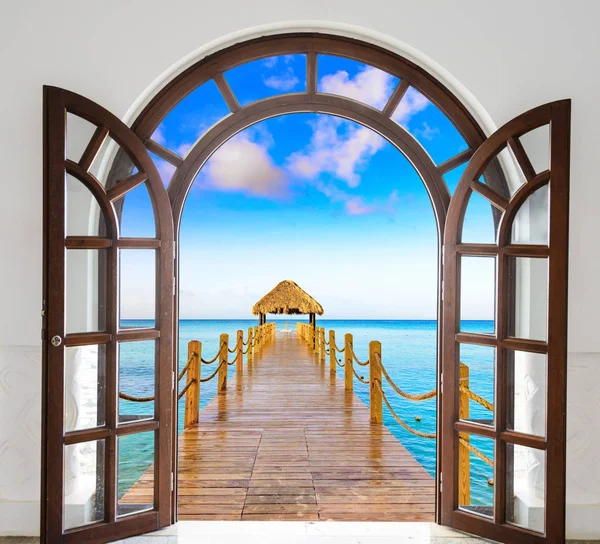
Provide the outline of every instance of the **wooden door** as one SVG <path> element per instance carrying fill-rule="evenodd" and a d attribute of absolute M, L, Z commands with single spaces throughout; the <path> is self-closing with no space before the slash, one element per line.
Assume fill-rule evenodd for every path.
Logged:
<path fill-rule="evenodd" d="M 565 534 L 566 382 L 568 224 L 570 133 L 570 101 L 563 100 L 538 107 L 510 121 L 485 141 L 470 160 L 450 205 L 445 234 L 444 251 L 441 480 L 442 494 L 441 522 L 458 529 L 503 542 L 563 542 Z M 461 316 L 462 294 L 470 288 L 463 270 L 472 259 L 488 259 L 495 271 L 495 317 L 493 330 L 484 333 L 467 331 Z M 469 416 L 469 403 L 482 401 L 466 384 L 461 348 L 485 345 L 494 355 L 493 402 L 476 411 L 489 414 L 484 417 Z M 463 226 L 471 197 L 485 199 L 493 208 L 496 228 L 495 243 L 476 243 L 463 241 Z M 524 144 L 535 131 L 547 134 L 546 161 L 535 164 Z M 493 476 L 480 493 L 472 492 L 477 470 L 483 461 L 493 466 Z M 505 191 L 499 190 L 498 175 L 504 176 Z"/>
<path fill-rule="evenodd" d="M 44 87 L 44 275 L 42 491 L 41 529 L 43 542 L 106 542 L 171 524 L 172 479 L 173 321 L 174 249 L 172 216 L 168 198 L 158 173 L 142 142 L 118 118 L 88 99 L 57 87 Z M 122 237 L 123 201 L 135 191 L 145 191 L 149 199 L 151 234 L 144 237 Z M 148 466 L 154 466 L 153 500 L 123 502 L 120 497 Z M 110 168 L 116 156 L 128 156 L 129 166 L 120 169 L 121 177 L 115 180 Z M 143 320 L 124 321 L 126 311 L 132 312 L 136 301 L 144 308 Z M 132 411 L 121 394 L 140 397 L 139 386 L 147 397 Z M 133 261 L 137 267 L 128 267 L 129 278 L 123 278 L 125 264 Z M 131 294 L 139 285 L 151 286 L 144 293 Z"/>

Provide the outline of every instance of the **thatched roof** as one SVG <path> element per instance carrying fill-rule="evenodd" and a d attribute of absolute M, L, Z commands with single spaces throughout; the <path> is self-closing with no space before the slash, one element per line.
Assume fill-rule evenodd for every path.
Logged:
<path fill-rule="evenodd" d="M 324 313 L 322 306 L 302 289 L 294 282 L 290 280 L 284 280 L 262 298 L 253 306 L 252 311 L 253 315 L 266 314 L 307 314 L 314 313 L 320 315 Z"/>

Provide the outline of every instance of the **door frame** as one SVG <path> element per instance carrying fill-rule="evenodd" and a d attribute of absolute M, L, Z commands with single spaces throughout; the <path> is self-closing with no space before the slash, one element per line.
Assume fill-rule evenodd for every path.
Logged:
<path fill-rule="evenodd" d="M 444 337 L 443 354 L 442 429 L 444 443 L 453 445 L 443 450 L 441 469 L 444 475 L 444 489 L 441 518 L 443 524 L 503 542 L 528 543 L 564 542 L 566 505 L 566 410 L 568 251 L 570 145 L 570 100 L 561 100 L 537 107 L 514 118 L 491 135 L 473 155 L 458 185 L 449 209 L 444 242 Z M 506 516 L 508 443 L 545 451 L 544 534 L 509 523 Z M 514 393 L 508 386 L 514 381 L 508 351 L 547 354 L 545 415 L 546 431 L 544 437 L 512 430 L 509 419 L 513 409 L 508 397 Z M 494 439 L 494 495 L 492 519 L 461 510 L 458 503 L 459 473 L 459 432 Z M 509 259 L 518 258 L 546 258 L 548 263 L 547 341 L 517 337 L 510 301 L 515 299 L 514 265 Z M 496 351 L 495 367 L 494 418 L 492 427 L 460 418 L 459 412 L 460 348 L 462 343 L 494 347 Z M 463 255 L 496 257 L 495 330 L 492 334 L 461 332 L 460 320 L 461 259 Z M 511 243 L 513 221 L 520 208 L 535 191 L 545 186 L 549 187 L 548 245 Z M 502 211 L 496 244 L 461 243 L 462 224 L 471 193 L 478 193 Z M 500 152 L 510 148 L 525 180 L 512 196 L 499 195 L 478 181 L 488 165 L 495 163 Z M 549 164 L 545 171 L 537 173 L 519 137 L 545 125 L 549 126 Z"/>
<path fill-rule="evenodd" d="M 437 391 L 441 390 L 441 365 L 443 331 L 441 285 L 443 274 L 442 250 L 447 211 L 450 205 L 450 195 L 443 179 L 444 174 L 467 162 L 486 138 L 485 132 L 464 104 L 441 82 L 415 63 L 382 47 L 356 39 L 316 32 L 293 32 L 261 37 L 235 44 L 206 57 L 189 67 L 163 87 L 149 102 L 132 123 L 131 128 L 151 152 L 176 168 L 168 188 L 175 223 L 176 259 L 175 265 L 176 277 L 174 323 L 176 340 L 179 308 L 179 231 L 186 198 L 197 173 L 216 149 L 231 137 L 250 125 L 270 117 L 297 112 L 325 113 L 349 119 L 368 127 L 382 135 L 400 150 L 415 166 L 431 198 L 438 229 L 438 272 Z M 199 139 L 185 157 L 181 157 L 152 140 L 152 136 L 168 112 L 193 90 L 213 78 L 232 113 L 220 121 Z M 305 54 L 307 58 L 307 92 L 278 95 L 241 107 L 222 74 L 234 66 L 262 58 L 287 54 Z M 401 81 L 382 111 L 344 97 L 317 92 L 317 54 L 330 54 L 353 59 L 378 68 L 398 77 Z M 468 149 L 440 164 L 435 164 L 421 146 L 403 127 L 390 118 L 409 87 L 414 87 L 441 110 L 452 121 L 467 143 Z M 440 523 L 441 501 L 439 481 L 443 435 L 440 427 L 442 407 L 437 399 L 436 488 L 436 521 Z M 508 186 L 502 168 L 488 171 L 488 184 L 502 194 L 508 193 Z M 177 475 L 177 440 L 173 442 L 173 471 Z M 177 371 L 178 345 L 177 339 L 174 343 L 174 364 Z M 177 493 L 173 500 L 173 521 L 177 519 Z M 174 402 L 173 411 L 176 419 L 177 406 Z M 119 163 L 117 159 L 114 166 L 117 173 Z"/>
<path fill-rule="evenodd" d="M 173 433 L 172 426 L 171 399 L 174 395 L 170 368 L 163 363 L 171 358 L 173 349 L 173 224 L 170 205 L 158 172 L 143 144 L 127 126 L 105 109 L 86 98 L 61 88 L 44 86 L 44 198 L 42 371 L 41 536 L 43 542 L 102 542 L 143 531 L 152 531 L 171 523 L 171 472 L 169 464 L 160 462 L 163 457 L 169 458 Z M 103 489 L 103 519 L 80 527 L 63 530 L 64 446 L 100 440 L 104 441 Z M 107 250 L 105 278 L 99 276 L 99 290 L 106 295 L 105 326 L 98 332 L 67 333 L 65 323 L 65 262 L 66 250 Z M 80 430 L 64 431 L 65 403 L 65 347 L 105 345 L 105 376 L 100 377 L 98 404 L 104 406 L 104 423 Z M 120 342 L 155 340 L 155 387 L 154 418 L 130 423 L 119 422 L 118 403 L 118 347 Z M 119 517 L 117 509 L 118 455 L 118 437 L 142 432 L 154 432 L 155 483 L 153 509 Z M 147 329 L 121 329 L 119 325 L 119 249 L 154 249 L 156 253 L 155 278 L 155 327 Z M 65 227 L 67 215 L 65 181 L 69 174 L 89 190 L 102 212 L 107 230 L 92 236 L 69 236 Z M 146 185 L 155 212 L 156 238 L 121 238 L 114 203 L 142 183 Z M 119 179 L 124 183 L 115 192 L 103 186 L 89 171 L 104 142 L 109 137 L 127 153 L 128 160 L 137 173 Z M 77 163 L 67 157 L 67 114 L 72 114 L 97 127 Z"/>
<path fill-rule="evenodd" d="M 212 153 L 229 138 L 253 123 L 273 116 L 296 112 L 312 112 L 327 113 L 353 120 L 371 128 L 388 139 L 415 163 L 431 198 L 438 225 L 438 291 L 437 388 L 442 392 L 442 385 L 444 324 L 443 314 L 442 281 L 445 276 L 443 254 L 446 220 L 451 201 L 442 175 L 467 162 L 486 140 L 485 132 L 468 110 L 452 92 L 430 74 L 407 59 L 380 47 L 359 40 L 312 32 L 301 32 L 262 37 L 234 45 L 211 55 L 194 64 L 172 80 L 149 102 L 132 124 L 131 129 L 146 148 L 176 167 L 176 172 L 167 191 L 173 216 L 174 286 L 172 333 L 172 368 L 168 371 L 177 373 L 178 357 L 179 265 L 179 229 L 186 196 L 197 173 Z M 241 107 L 223 77 L 223 72 L 239 64 L 264 57 L 299 53 L 307 55 L 307 93 L 298 93 L 297 100 L 290 101 L 290 95 L 275 97 Z M 216 125 L 198 141 L 186 157 L 180 157 L 150 139 L 164 117 L 182 98 L 203 83 L 211 79 L 215 80 L 232 113 Z M 349 99 L 317 92 L 317 54 L 328 54 L 348 57 L 384 70 L 400 78 L 402 82 L 382 112 Z M 389 118 L 409 86 L 415 87 L 447 115 L 461 133 L 470 148 L 437 166 L 407 132 Z M 445 444 L 442 422 L 446 411 L 439 397 L 437 402 L 436 521 L 447 525 L 449 519 L 444 516 L 442 491 L 439 477 L 442 471 L 442 454 Z M 173 395 L 170 410 L 172 474 L 177 475 L 177 401 Z M 508 193 L 507 181 L 501 167 L 488 171 L 487 184 L 502 195 Z M 108 179 L 107 190 L 123 177 L 122 164 L 118 154 Z M 177 521 L 177 488 L 175 484 L 171 497 L 171 512 L 166 524 Z M 47 405 L 48 372 L 44 369 L 42 386 L 43 406 Z M 47 275 L 48 242 L 45 235 L 44 243 L 45 261 L 44 292 L 48 294 Z M 48 519 L 44 487 L 42 493 L 42 520 Z M 43 481 L 49 467 L 43 454 L 42 459 Z M 46 441 L 47 431 L 45 419 L 42 426 L 42 440 Z M 45 199 L 44 206 L 45 224 L 50 213 Z M 44 361 L 47 355 L 47 341 L 43 341 Z"/>

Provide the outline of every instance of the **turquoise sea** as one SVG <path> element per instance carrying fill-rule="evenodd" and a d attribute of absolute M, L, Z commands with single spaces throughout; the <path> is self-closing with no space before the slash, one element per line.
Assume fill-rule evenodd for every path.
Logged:
<path fill-rule="evenodd" d="M 400 388 L 409 393 L 418 394 L 434 389 L 436 382 L 437 322 L 412 320 L 334 320 L 320 319 L 317 325 L 336 331 L 336 338 L 342 338 L 345 333 L 353 334 L 355 350 L 359 359 L 364 360 L 368 355 L 368 342 L 379 339 L 382 345 L 382 359 L 390 376 Z M 120 354 L 120 390 L 136 396 L 149 396 L 153 394 L 154 341 L 122 343 Z M 185 365 L 187 358 L 187 345 L 190 340 L 200 340 L 203 345 L 203 355 L 210 358 L 216 353 L 220 333 L 227 333 L 234 338 L 238 328 L 245 331 L 256 324 L 256 320 L 181 320 L 179 338 L 179 369 Z M 125 436 L 119 444 L 119 491 L 121 495 L 133 484 L 152 462 L 153 448 L 153 433 Z M 490 402 L 494 403 L 494 349 L 482 346 L 462 345 L 461 350 L 461 361 L 470 367 L 470 388 Z M 394 409 L 405 422 L 419 431 L 428 433 L 435 432 L 436 416 L 436 398 L 418 402 L 409 401 L 400 397 L 385 383 L 384 389 Z M 384 405 L 384 423 L 430 474 L 435 475 L 436 441 L 413 435 L 398 425 Z M 490 505 L 492 500 L 492 489 L 487 482 L 493 475 L 492 468 L 471 454 L 471 500 L 473 505 Z M 120 416 L 153 414 L 153 403 L 139 404 L 121 400 L 119 408 Z M 493 321 L 462 321 L 461 330 L 470 332 L 491 333 L 494 327 Z M 471 443 L 493 460 L 493 441 L 471 436 Z M 216 379 L 202 385 L 201 410 L 216 394 Z M 471 400 L 470 417 L 476 419 L 491 419 L 492 414 Z M 355 380 L 355 392 L 368 406 L 368 386 Z M 139 320 L 122 321 L 123 327 L 152 327 L 152 321 Z M 183 427 L 183 398 L 179 404 L 179 432 Z M 286 320 L 276 320 L 278 329 L 284 329 Z M 290 329 L 295 327 L 296 320 L 288 320 Z M 235 374 L 235 366 L 230 366 L 229 373 Z"/>

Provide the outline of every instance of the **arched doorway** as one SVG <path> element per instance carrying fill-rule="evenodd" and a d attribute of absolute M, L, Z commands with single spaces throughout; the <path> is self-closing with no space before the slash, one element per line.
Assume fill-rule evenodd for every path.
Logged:
<path fill-rule="evenodd" d="M 443 178 L 444 174 L 467 162 L 485 140 L 484 134 L 467 110 L 441 83 L 414 64 L 381 48 L 354 40 L 317 34 L 296 34 L 267 37 L 236 45 L 212 55 L 186 70 L 156 95 L 132 125 L 132 130 L 138 140 L 144 143 L 147 150 L 174 167 L 174 174 L 165 190 L 171 205 L 175 238 L 174 264 L 163 250 L 156 266 L 163 272 L 156 277 L 162 278 L 173 263 L 177 270 L 177 234 L 187 193 L 198 171 L 216 149 L 232 136 L 255 122 L 284 113 L 311 112 L 331 114 L 355 121 L 371 128 L 396 146 L 416 168 L 428 191 L 434 207 L 440 241 L 444 239 L 450 251 L 439 248 L 439 277 L 445 279 L 439 286 L 439 315 L 445 314 L 443 332 L 440 336 L 438 353 L 444 353 L 444 364 L 439 364 L 438 389 L 443 397 L 440 405 L 442 426 L 438 451 L 441 455 L 441 465 L 448 467 L 443 480 L 441 471 L 438 483 L 438 519 L 445 523 L 490 536 L 531 534 L 507 525 L 506 508 L 499 506 L 506 503 L 507 480 L 510 470 L 505 453 L 507 443 L 546 451 L 551 437 L 556 451 L 553 456 L 548 453 L 546 476 L 552 475 L 556 484 L 564 474 L 564 414 L 556 413 L 561 419 L 560 431 L 544 440 L 531 439 L 527 431 L 515 434 L 507 431 L 510 425 L 505 416 L 501 415 L 492 430 L 462 423 L 456 407 L 458 367 L 458 358 L 447 359 L 446 354 L 455 353 L 453 347 L 460 342 L 491 345 L 498 348 L 497 358 L 506 349 L 521 350 L 527 353 L 549 353 L 552 345 L 554 366 L 564 365 L 560 336 L 566 330 L 564 322 L 552 322 L 548 328 L 552 333 L 543 340 L 527 343 L 504 340 L 511 335 L 509 326 L 499 327 L 493 340 L 487 335 L 466 335 L 460 331 L 460 304 L 455 304 L 457 275 L 453 265 L 448 273 L 441 266 L 456 258 L 456 251 L 462 250 L 475 255 L 502 255 L 521 258 L 547 258 L 553 261 L 549 268 L 555 293 L 565 293 L 567 277 L 558 270 L 566 258 L 566 242 L 563 235 L 566 230 L 565 205 L 556 195 L 564 194 L 568 185 L 568 173 L 564 170 L 569 158 L 554 142 L 550 161 L 557 174 L 552 183 L 559 186 L 559 191 L 551 193 L 550 214 L 560 218 L 552 244 L 552 251 L 538 247 L 497 250 L 480 245 L 456 250 L 450 241 L 460 231 L 466 200 L 474 189 L 495 207 L 496 226 L 502 236 L 502 225 L 509 221 L 504 211 L 518 208 L 530 192 L 514 190 L 521 184 L 512 178 L 516 168 L 524 173 L 528 187 L 541 187 L 542 182 L 536 177 L 519 137 L 535 128 L 550 123 L 554 115 L 563 115 L 550 129 L 563 136 L 568 127 L 568 114 L 563 113 L 560 106 L 547 109 L 538 115 L 525 116 L 505 131 L 509 135 L 496 146 L 483 146 L 478 153 L 482 164 L 479 170 L 468 168 L 458 188 L 457 197 L 462 201 L 452 206 L 458 210 L 447 223 L 448 211 L 451 207 L 450 194 Z M 304 92 L 275 96 L 243 105 L 239 103 L 223 75 L 229 69 L 260 58 L 293 54 L 304 55 L 306 60 L 306 88 Z M 157 142 L 153 137 L 161 122 L 178 103 L 204 83 L 212 79 L 231 112 L 203 134 L 185 156 L 181 156 Z M 496 441 L 495 479 L 499 488 L 495 493 L 493 515 L 486 511 L 463 514 L 458 501 L 458 478 L 453 475 L 460 470 L 452 453 L 466 432 L 480 434 Z M 324 92 L 317 85 L 318 55 L 332 55 L 354 59 L 389 73 L 399 81 L 388 101 L 379 109 L 350 98 Z M 438 108 L 456 128 L 468 147 L 437 165 L 427 151 L 392 117 L 410 89 L 415 89 Z M 139 166 L 134 170 L 128 157 L 132 151 L 120 142 L 123 148 L 106 159 L 106 183 L 103 191 L 123 194 L 140 183 L 132 178 L 138 174 Z M 177 359 L 176 346 L 169 356 L 165 351 L 165 342 L 156 365 L 157 389 L 163 381 L 163 394 L 167 395 L 165 364 L 171 367 L 170 373 L 175 372 Z M 110 508 L 101 517 L 104 529 L 88 528 L 82 531 L 96 530 L 101 534 L 120 534 L 117 525 L 123 527 L 122 531 L 131 531 L 130 518 L 118 520 Z M 503 282 L 498 290 L 496 307 L 497 323 L 508 321 L 509 309 L 503 301 L 507 297 L 515 297 L 517 286 L 510 290 Z M 62 338 L 65 333 L 59 323 L 64 321 L 64 308 L 48 305 L 49 336 Z M 496 398 L 509 394 L 507 384 L 510 380 L 501 361 L 496 379 Z M 172 417 L 162 398 L 161 414 L 154 414 L 158 425 L 161 429 L 174 428 L 164 418 Z M 551 505 L 555 514 L 563 508 L 562 517 L 552 516 L 552 520 L 564 519 L 564 495 L 561 503 L 544 503 L 543 511 L 549 512 Z M 85 151 L 97 155 L 104 138 L 94 136 Z M 552 384 L 552 391 L 564 400 L 564 375 Z M 166 524 L 165 499 L 159 507 L 160 517 L 148 518 L 150 523 L 160 520 L 160 525 Z M 90 436 L 71 435 L 65 443 L 61 432 L 60 444 L 80 443 Z M 173 328 L 177 320 L 177 299 L 174 312 L 161 314 L 165 322 L 170 320 Z M 171 473 L 175 474 L 175 442 L 170 440 Z M 171 288 L 161 284 L 159 298 L 172 296 Z M 47 529 L 50 535 L 62 534 L 65 527 L 55 525 Z M 51 465 L 57 461 L 56 449 L 46 454 Z M 76 106 L 71 112 L 86 117 L 86 105 L 78 110 Z M 115 330 L 107 341 L 118 342 L 118 324 Z M 543 532 L 536 528 L 533 537 L 544 542 Z M 556 309 L 562 307 L 558 296 L 549 302 Z M 171 414 L 176 413 L 176 399 L 171 395 Z M 444 284 L 452 286 L 450 297 L 445 296 Z M 167 458 L 166 442 L 162 442 L 161 453 Z M 500 267 L 498 275 L 499 279 L 509 272 Z M 133 433 L 136 429 L 132 426 L 121 432 Z M 448 470 L 453 474 L 448 490 Z M 103 121 L 92 120 L 102 129 Z M 503 241 L 499 247 L 515 245 Z M 45 431 L 51 433 L 50 418 Z M 110 475 L 114 479 L 114 457 Z M 456 379 L 448 380 L 449 371 Z M 510 149 L 504 156 L 498 152 Z M 49 179 L 57 172 L 49 171 Z M 453 232 L 445 232 L 450 224 Z M 167 471 L 161 461 L 160 470 Z M 85 241 L 81 247 L 95 241 Z M 63 500 L 57 495 L 54 502 Z M 117 435 L 120 428 L 115 421 Z M 56 132 L 47 137 L 56 138 Z M 452 387 L 451 393 L 443 387 Z M 99 340 L 87 338 L 79 341 Z M 47 512 L 43 514 L 45 526 Z M 172 496 L 171 509 L 175 508 Z M 544 346 L 534 342 L 546 342 Z M 59 456 L 62 465 L 62 449 Z M 108 292 L 109 297 L 117 294 Z"/>

